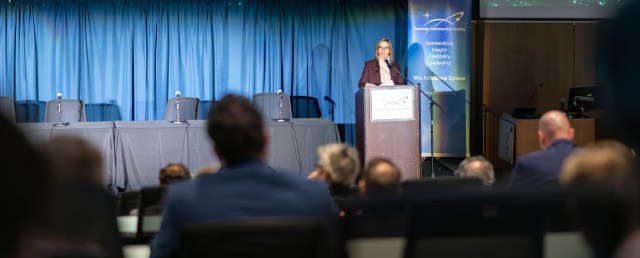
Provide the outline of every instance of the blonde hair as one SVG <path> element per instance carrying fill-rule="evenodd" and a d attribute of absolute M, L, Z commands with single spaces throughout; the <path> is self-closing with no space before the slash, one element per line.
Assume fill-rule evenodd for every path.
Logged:
<path fill-rule="evenodd" d="M 387 42 L 389 45 L 389 57 L 388 59 L 390 63 L 393 63 L 393 48 L 392 44 L 390 40 L 386 38 L 383 38 L 378 41 L 378 42 L 375 49 L 374 59 L 377 59 L 378 57 L 378 51 L 377 53 L 378 48 L 382 42 Z"/>
<path fill-rule="evenodd" d="M 604 184 L 612 186 L 617 186 L 624 185 L 632 174 L 635 168 L 635 160 L 630 149 L 622 143 L 611 140 L 602 140 L 589 145 L 582 150 L 569 156 L 562 166 L 560 177 L 560 183 L 565 184 L 590 183 Z"/>
<path fill-rule="evenodd" d="M 329 173 L 331 182 L 339 185 L 350 186 L 354 185 L 356 178 L 360 171 L 360 162 L 358 156 L 358 151 L 352 147 L 344 144 L 334 144 L 321 145 L 318 149 L 318 157 L 319 155 L 318 165 Z"/>

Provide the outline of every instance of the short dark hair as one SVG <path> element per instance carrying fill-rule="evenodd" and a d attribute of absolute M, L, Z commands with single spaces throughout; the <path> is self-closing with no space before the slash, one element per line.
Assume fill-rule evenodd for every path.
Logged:
<path fill-rule="evenodd" d="M 208 133 L 214 143 L 217 154 L 229 165 L 234 165 L 260 158 L 265 147 L 266 141 L 263 130 L 263 122 L 260 114 L 247 98 L 240 96 L 231 94 L 223 97 L 217 105 L 209 111 L 207 125 L 208 123 Z"/>
<path fill-rule="evenodd" d="M 371 160 L 368 164 L 365 170 L 364 178 L 366 186 L 366 193 L 367 197 L 378 197 L 393 196 L 399 194 L 400 190 L 400 182 L 401 176 L 400 169 L 396 166 L 394 162 L 387 158 L 382 157 L 378 157 Z M 377 177 L 373 172 L 377 169 L 378 165 L 387 164 L 391 166 L 395 175 L 396 176 L 390 177 Z"/>

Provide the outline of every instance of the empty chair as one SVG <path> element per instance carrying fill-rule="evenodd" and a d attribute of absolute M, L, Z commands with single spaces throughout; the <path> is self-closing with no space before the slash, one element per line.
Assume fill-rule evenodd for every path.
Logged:
<path fill-rule="evenodd" d="M 314 97 L 308 96 L 291 96 L 292 110 L 292 114 L 293 118 L 320 118 L 322 115 L 319 104 L 318 99 Z"/>
<path fill-rule="evenodd" d="M 289 120 L 292 118 L 291 111 L 291 104 L 289 95 L 284 93 L 282 94 L 282 98 L 279 94 L 275 93 L 261 93 L 253 95 L 253 103 L 260 113 L 265 120 Z M 282 110 L 280 108 L 280 100 L 282 99 Z M 279 113 L 282 111 L 282 115 Z"/>
<path fill-rule="evenodd" d="M 9 121 L 14 122 L 16 121 L 15 116 L 15 112 L 14 101 L 12 97 L 4 96 L 0 96 L 0 115 L 4 115 Z"/>
<path fill-rule="evenodd" d="M 45 114 L 45 123 L 55 123 L 60 122 L 64 123 L 71 122 L 86 122 L 86 116 L 84 104 L 82 100 L 76 99 L 66 99 L 60 101 L 60 111 L 61 117 L 59 122 L 58 104 L 58 100 L 51 100 L 46 103 Z"/>
<path fill-rule="evenodd" d="M 178 251 L 179 257 L 265 257 L 293 258 L 306 257 L 312 258 L 329 257 L 330 247 L 323 223 L 317 220 L 293 218 L 266 218 L 264 219 L 254 219 L 243 221 L 215 223 L 201 223 L 188 226 L 182 233 Z"/>
<path fill-rule="evenodd" d="M 198 119 L 205 120 L 207 119 L 209 110 L 214 107 L 216 106 L 219 101 L 215 100 L 207 100 L 205 101 L 200 101 L 198 111 Z"/>
<path fill-rule="evenodd" d="M 86 115 L 87 121 L 118 121 L 122 120 L 120 108 L 117 104 L 109 103 L 91 103 L 85 105 Z"/>
<path fill-rule="evenodd" d="M 30 100 L 20 100 L 15 102 L 15 113 L 16 123 L 35 123 L 44 121 L 45 109 L 46 104 L 44 101 Z"/>
<path fill-rule="evenodd" d="M 198 108 L 200 100 L 194 97 L 179 97 L 179 109 L 180 111 L 178 120 L 177 115 L 177 102 L 176 98 L 171 98 L 168 100 L 164 115 L 164 120 L 175 121 L 179 120 L 181 121 L 190 120 L 194 120 L 198 119 Z"/>

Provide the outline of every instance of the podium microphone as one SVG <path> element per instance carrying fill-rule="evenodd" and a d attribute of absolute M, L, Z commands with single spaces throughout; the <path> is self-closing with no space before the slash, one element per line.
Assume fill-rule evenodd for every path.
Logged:
<path fill-rule="evenodd" d="M 393 67 L 390 63 L 388 59 L 389 58 L 385 58 L 384 60 L 389 69 L 391 70 Z"/>
<path fill-rule="evenodd" d="M 526 107 L 529 108 L 532 100 L 536 93 L 538 89 L 543 87 L 543 83 L 540 83 L 534 90 L 532 93 L 530 98 L 528 102 Z"/>

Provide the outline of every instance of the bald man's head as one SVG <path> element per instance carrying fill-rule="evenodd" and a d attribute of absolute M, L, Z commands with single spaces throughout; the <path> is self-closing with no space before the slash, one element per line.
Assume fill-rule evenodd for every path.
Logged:
<path fill-rule="evenodd" d="M 380 197 L 397 195 L 400 190 L 400 183 L 401 175 L 398 168 L 391 160 L 384 158 L 377 158 L 370 161 L 365 171 L 364 178 L 360 183 L 360 189 L 363 194 L 368 197 Z"/>
<path fill-rule="evenodd" d="M 552 142 L 557 140 L 564 139 L 573 141 L 574 137 L 574 130 L 571 126 L 569 120 L 565 114 L 561 112 L 556 110 L 552 110 L 547 112 L 543 114 L 539 121 L 539 125 L 538 134 L 541 148 L 544 149 L 548 147 Z"/>

